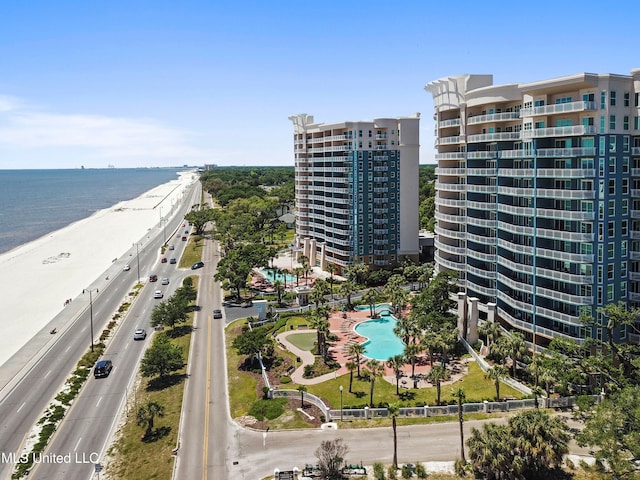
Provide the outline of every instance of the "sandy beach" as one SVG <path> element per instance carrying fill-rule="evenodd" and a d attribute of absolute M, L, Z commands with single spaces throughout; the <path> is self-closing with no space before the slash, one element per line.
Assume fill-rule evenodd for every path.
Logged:
<path fill-rule="evenodd" d="M 107 209 L 101 210 L 89 217 L 0 255 L 0 291 L 2 295 L 2 315 L 0 321 L 0 367 L 64 308 L 67 299 L 73 300 L 98 279 L 104 280 L 104 272 L 118 259 L 131 249 L 133 244 L 146 237 L 150 229 L 159 227 L 161 217 L 170 218 L 176 210 L 185 192 L 198 178 L 196 171 L 186 171 L 179 174 L 178 178 L 146 192 L 133 200 L 121 202 Z"/>

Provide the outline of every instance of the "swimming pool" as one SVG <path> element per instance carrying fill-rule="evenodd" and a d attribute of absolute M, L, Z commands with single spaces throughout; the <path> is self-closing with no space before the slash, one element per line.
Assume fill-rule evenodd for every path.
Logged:
<path fill-rule="evenodd" d="M 374 319 L 363 322 L 356 325 L 355 330 L 358 334 L 369 339 L 364 343 L 365 349 L 365 356 L 376 360 L 385 361 L 394 356 L 399 354 L 403 354 L 405 346 L 401 339 L 397 337 L 393 331 L 398 321 L 392 315 L 381 315 L 379 319 Z"/>
<path fill-rule="evenodd" d="M 264 275 L 272 284 L 275 280 L 279 280 L 283 282 L 286 280 L 287 285 L 291 284 L 296 282 L 296 276 L 288 274 L 284 275 L 279 273 L 274 279 L 273 270 L 269 269 L 264 269 L 259 272 Z"/>

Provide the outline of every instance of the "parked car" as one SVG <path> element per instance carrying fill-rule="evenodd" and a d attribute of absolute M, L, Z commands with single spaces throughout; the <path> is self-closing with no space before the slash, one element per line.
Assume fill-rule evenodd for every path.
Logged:
<path fill-rule="evenodd" d="M 157 275 L 153 274 L 149 276 L 149 282 L 156 282 L 158 278 Z"/>
<path fill-rule="evenodd" d="M 187 237 L 186 236 L 182 236 L 182 241 L 186 241 L 187 239 Z"/>
<path fill-rule="evenodd" d="M 167 259 L 166 257 L 162 257 L 161 262 L 162 263 L 167 263 Z"/>
<path fill-rule="evenodd" d="M 98 361 L 94 369 L 94 377 L 96 378 L 107 377 L 110 373 L 113 367 L 112 360 L 102 360 Z"/>
<path fill-rule="evenodd" d="M 221 319 L 222 317 L 222 311 L 219 309 L 214 309 L 213 312 L 213 318 L 216 319 Z"/>
<path fill-rule="evenodd" d="M 176 258 L 171 258 L 170 260 L 170 264 L 176 264 L 177 262 Z"/>
<path fill-rule="evenodd" d="M 165 277 L 163 278 L 162 279 L 161 284 L 164 285 L 168 285 L 170 283 L 169 278 Z"/>
<path fill-rule="evenodd" d="M 154 294 L 154 298 L 157 299 L 162 299 L 163 297 L 163 292 L 160 290 L 156 290 Z"/>
<path fill-rule="evenodd" d="M 146 333 L 145 329 L 140 328 L 136 328 L 136 329 L 134 332 L 133 339 L 136 340 L 143 340 L 145 339 L 147 334 Z"/>
<path fill-rule="evenodd" d="M 123 267 L 123 271 L 128 271 L 130 270 L 130 266 L 131 265 L 127 264 Z"/>
<path fill-rule="evenodd" d="M 169 248 L 169 250 L 175 250 L 175 249 L 174 245 L 170 245 Z"/>
<path fill-rule="evenodd" d="M 204 263 L 200 261 L 195 263 L 194 263 L 191 268 L 193 270 L 198 269 L 204 267 Z"/>

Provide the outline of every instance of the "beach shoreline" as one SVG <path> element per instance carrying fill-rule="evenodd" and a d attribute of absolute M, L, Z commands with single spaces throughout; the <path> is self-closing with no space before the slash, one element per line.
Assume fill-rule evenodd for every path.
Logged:
<path fill-rule="evenodd" d="M 0 368 L 65 308 L 85 289 L 103 277 L 116 260 L 121 258 L 138 242 L 148 236 L 151 229 L 162 227 L 162 222 L 174 215 L 186 190 L 199 178 L 195 171 L 178 172 L 178 178 L 153 188 L 133 199 L 120 202 L 37 239 L 0 254 L 0 289 L 3 298 L 2 305 L 3 314 L 0 323 Z"/>

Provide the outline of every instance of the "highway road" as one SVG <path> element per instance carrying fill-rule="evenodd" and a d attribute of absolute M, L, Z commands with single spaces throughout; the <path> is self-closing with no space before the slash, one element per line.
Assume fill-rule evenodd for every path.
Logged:
<path fill-rule="evenodd" d="M 163 227 L 151 232 L 112 266 L 104 277 L 87 286 L 87 290 L 91 290 L 92 309 L 89 304 L 89 292 L 76 299 L 63 312 L 68 318 L 61 318 L 55 342 L 44 352 L 33 352 L 39 354 L 2 392 L 0 403 L 0 416 L 3 420 L 0 430 L 0 450 L 3 454 L 19 456 L 29 432 L 62 387 L 80 358 L 90 347 L 91 315 L 93 319 L 94 339 L 98 337 L 138 279 L 138 251 L 141 279 L 145 281 L 150 273 L 170 277 L 172 281 L 169 286 L 160 286 L 160 282 L 145 286 L 110 341 L 103 358 L 113 359 L 115 369 L 108 378 L 97 380 L 91 375 L 61 424 L 45 454 L 68 455 L 74 459 L 68 464 L 42 464 L 36 467 L 37 475 L 30 478 L 90 478 L 95 461 L 101 458 L 126 393 L 137 370 L 137 363 L 149 338 L 144 342 L 132 342 L 133 330 L 138 326 L 148 327 L 150 311 L 154 304 L 153 291 L 160 288 L 167 289 L 166 296 L 181 284 L 174 265 L 159 263 L 159 249 L 163 241 Z M 200 186 L 197 182 L 186 195 L 183 205 L 177 209 L 169 226 L 182 227 L 183 216 L 194 203 L 199 203 Z M 0 478 L 9 478 L 15 465 L 10 461 L 0 462 Z M 175 241 L 176 249 L 184 248 L 181 241 Z M 130 263 L 130 271 L 123 271 L 124 263 Z"/>

